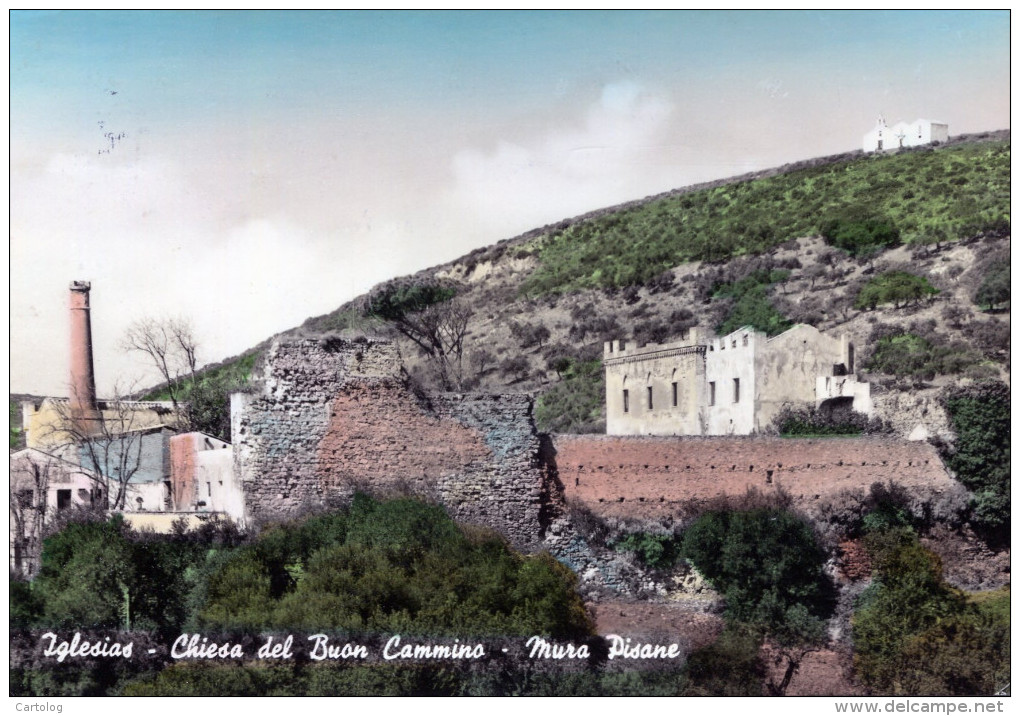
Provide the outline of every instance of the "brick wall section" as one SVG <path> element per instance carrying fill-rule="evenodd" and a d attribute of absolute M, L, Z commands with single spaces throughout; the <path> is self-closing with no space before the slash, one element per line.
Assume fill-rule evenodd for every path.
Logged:
<path fill-rule="evenodd" d="M 346 495 L 362 484 L 380 490 L 399 485 L 438 498 L 457 520 L 496 528 L 521 549 L 534 549 L 541 538 L 540 512 L 546 491 L 540 441 L 531 418 L 532 400 L 526 395 L 415 395 L 401 375 L 399 355 L 391 344 L 380 342 L 355 343 L 335 340 L 276 344 L 267 358 L 264 395 L 246 400 L 234 419 L 235 462 L 244 486 L 247 508 L 252 516 L 291 516 L 334 495 Z"/>
<path fill-rule="evenodd" d="M 728 438 L 671 437 L 554 436 L 556 469 L 566 497 L 582 501 L 600 514 L 651 518 L 674 511 L 681 503 L 724 495 L 740 496 L 751 486 L 765 492 L 783 487 L 801 507 L 845 489 L 869 488 L 872 483 L 893 481 L 907 488 L 923 487 L 935 491 L 956 489 L 934 448 L 927 443 L 865 438 L 789 439 L 750 437 Z"/>
<path fill-rule="evenodd" d="M 196 448 L 193 434 L 173 435 L 169 441 L 170 463 L 170 472 L 173 506 L 174 510 L 194 510 L 197 499 L 195 476 L 197 471 L 196 462 Z"/>

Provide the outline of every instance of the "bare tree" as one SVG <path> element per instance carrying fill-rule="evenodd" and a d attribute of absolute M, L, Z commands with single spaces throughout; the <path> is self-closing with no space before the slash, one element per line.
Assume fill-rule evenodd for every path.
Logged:
<path fill-rule="evenodd" d="M 122 346 L 125 350 L 140 352 L 148 356 L 164 381 L 172 403 L 176 409 L 180 401 L 184 382 L 187 378 L 194 382 L 197 365 L 197 342 L 190 321 L 182 318 L 158 319 L 147 318 L 136 321 L 129 326 L 122 341 Z"/>
<path fill-rule="evenodd" d="M 17 573 L 29 576 L 35 572 L 41 548 L 41 542 L 47 509 L 47 499 L 53 458 L 42 455 L 35 457 L 26 450 L 16 461 L 12 459 L 9 484 L 10 496 L 10 532 L 11 566 Z"/>
<path fill-rule="evenodd" d="M 65 456 L 72 462 L 80 465 L 92 478 L 110 509 L 125 510 L 129 483 L 143 466 L 143 442 L 147 429 L 155 427 L 152 420 L 146 420 L 144 416 L 151 413 L 153 406 L 118 398 L 100 402 L 101 419 L 85 423 L 74 419 L 71 413 L 71 402 L 55 402 L 56 424 L 47 427 L 51 437 L 48 442 L 54 446 L 54 454 Z"/>
<path fill-rule="evenodd" d="M 460 389 L 464 382 L 463 362 L 464 352 L 464 341 L 473 312 L 464 301 L 454 298 L 457 289 L 442 282 L 397 279 L 374 289 L 363 300 L 362 313 L 387 320 L 394 328 L 412 341 L 429 361 L 443 390 Z"/>
<path fill-rule="evenodd" d="M 464 341 L 470 319 L 474 312 L 463 303 L 455 299 L 443 303 L 430 306 L 420 312 L 406 315 L 401 321 L 395 323 L 396 328 L 413 341 L 430 360 L 437 371 L 440 382 L 444 390 L 460 389 L 464 381 L 463 363 Z"/>

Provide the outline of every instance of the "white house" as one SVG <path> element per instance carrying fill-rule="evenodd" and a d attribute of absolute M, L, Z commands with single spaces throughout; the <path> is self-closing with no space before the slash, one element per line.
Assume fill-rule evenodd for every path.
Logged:
<path fill-rule="evenodd" d="M 899 122 L 891 127 L 886 124 L 884 118 L 879 117 L 875 128 L 863 136 L 863 151 L 868 152 L 893 150 L 901 148 L 921 146 L 935 142 L 946 142 L 949 137 L 947 123 L 923 119 L 919 119 L 911 123 Z"/>

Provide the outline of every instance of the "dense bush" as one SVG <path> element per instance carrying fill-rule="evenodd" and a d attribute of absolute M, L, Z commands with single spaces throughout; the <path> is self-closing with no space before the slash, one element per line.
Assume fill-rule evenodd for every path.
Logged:
<path fill-rule="evenodd" d="M 839 215 L 826 221 L 820 228 L 820 233 L 828 244 L 844 250 L 854 256 L 868 255 L 882 249 L 900 244 L 900 232 L 888 217 L 857 208 L 845 210 Z"/>
<path fill-rule="evenodd" d="M 967 337 L 988 359 L 1004 363 L 1008 363 L 1010 347 L 1010 327 L 1007 321 L 995 319 L 971 321 L 964 326 L 964 333 Z"/>
<path fill-rule="evenodd" d="M 714 643 L 692 653 L 688 660 L 685 671 L 688 681 L 685 695 L 696 696 L 761 696 L 766 669 L 760 655 L 762 638 L 760 630 L 741 625 L 728 625 Z"/>
<path fill-rule="evenodd" d="M 782 315 L 769 300 L 768 289 L 774 283 L 786 280 L 790 271 L 782 270 L 760 270 L 749 274 L 734 282 L 718 285 L 713 293 L 716 298 L 730 298 L 733 302 L 723 322 L 715 328 L 720 335 L 726 335 L 744 326 L 749 326 L 770 336 L 780 334 L 794 325 Z"/>
<path fill-rule="evenodd" d="M 938 343 L 911 332 L 884 336 L 876 342 L 871 356 L 865 366 L 866 370 L 919 380 L 931 380 L 936 375 L 948 375 L 960 373 L 980 359 L 962 343 Z"/>
<path fill-rule="evenodd" d="M 1010 301 L 1010 267 L 1008 262 L 1002 262 L 991 265 L 986 271 L 980 285 L 974 295 L 975 304 L 993 309 Z"/>
<path fill-rule="evenodd" d="M 1010 683 L 1010 633 L 1009 588 L 995 598 L 970 607 L 962 613 L 945 618 L 932 627 L 905 639 L 900 655 L 901 670 L 897 677 L 903 693 L 933 695 L 981 695 L 998 693 Z"/>
<path fill-rule="evenodd" d="M 195 533 L 163 535 L 132 532 L 118 515 L 106 521 L 71 522 L 44 540 L 40 572 L 25 594 L 21 587 L 18 595 L 20 626 L 29 627 L 92 629 L 108 628 L 155 630 L 160 635 L 169 636 L 181 630 L 189 620 L 189 597 L 196 588 L 201 566 L 219 548 L 234 546 L 241 538 L 233 527 L 210 525 Z M 43 607 L 32 612 L 29 599 Z"/>
<path fill-rule="evenodd" d="M 935 626 L 944 618 L 960 612 L 964 604 L 962 594 L 944 585 L 941 575 L 941 563 L 937 556 L 922 547 L 912 530 L 902 528 L 873 532 L 864 539 L 873 569 L 873 583 L 857 601 L 853 622 L 853 633 L 857 674 L 865 684 L 880 691 L 892 690 L 902 669 L 901 654 L 906 638 Z"/>
<path fill-rule="evenodd" d="M 957 438 L 955 444 L 943 446 L 942 452 L 947 465 L 973 494 L 974 521 L 998 541 L 1007 541 L 1010 530 L 1010 392 L 1008 386 L 997 381 L 968 387 L 958 387 L 947 390 L 942 399 Z"/>
<path fill-rule="evenodd" d="M 772 429 L 784 437 L 805 436 L 840 436 L 889 433 L 893 430 L 888 423 L 878 418 L 870 418 L 865 414 L 854 411 L 850 405 L 838 406 L 828 410 L 809 406 L 798 408 L 787 405 L 772 420 Z"/>
<path fill-rule="evenodd" d="M 211 529 L 205 534 L 160 535 L 131 533 L 120 520 L 72 524 L 45 540 L 40 575 L 30 586 L 20 582 L 12 587 L 12 618 L 17 627 L 145 629 L 170 637 L 187 628 L 259 631 L 266 629 L 377 631 L 431 634 L 491 633 L 504 635 L 547 634 L 561 639 L 587 635 L 592 628 L 581 601 L 573 590 L 574 574 L 547 555 L 521 556 L 492 533 L 463 533 L 440 507 L 408 499 L 380 502 L 358 495 L 349 509 L 266 529 L 256 541 L 244 544 Z"/>
<path fill-rule="evenodd" d="M 632 532 L 621 535 L 613 544 L 613 548 L 619 551 L 626 551 L 633 552 L 642 564 L 655 569 L 667 569 L 673 566 L 680 557 L 680 542 L 673 534 L 660 534 L 645 532 Z"/>
<path fill-rule="evenodd" d="M 131 696 L 205 696 L 228 695 L 263 696 L 669 696 L 682 694 L 686 682 L 679 668 L 664 667 L 658 670 L 615 672 L 588 665 L 573 669 L 541 669 L 518 663 L 478 669 L 456 664 L 375 664 L 369 665 L 297 664 L 289 667 L 257 665 L 232 666 L 204 663 L 178 663 L 164 670 L 155 677 L 129 683 L 122 693 Z"/>
<path fill-rule="evenodd" d="M 914 275 L 904 271 L 890 271 L 874 277 L 863 286 L 857 296 L 854 303 L 854 308 L 871 310 L 880 305 L 891 303 L 897 308 L 913 303 L 937 294 L 938 290 L 931 285 L 926 278 Z"/>
<path fill-rule="evenodd" d="M 570 358 L 563 358 L 562 362 L 556 362 L 554 366 L 562 380 L 539 397 L 535 407 L 535 418 L 538 429 L 543 432 L 564 433 L 596 433 L 604 431 L 603 415 L 605 396 L 605 378 L 600 360 L 580 361 Z"/>
<path fill-rule="evenodd" d="M 967 601 L 963 593 L 948 586 L 942 579 L 942 566 L 937 556 L 922 547 L 910 528 L 878 529 L 864 539 L 874 569 L 873 584 L 859 597 L 853 620 L 856 673 L 866 685 L 877 692 L 917 695 L 969 695 L 993 693 L 1009 682 L 1009 633 L 1008 594 L 984 601 L 980 605 Z"/>
<path fill-rule="evenodd" d="M 830 615 L 834 605 L 833 586 L 822 570 L 828 556 L 817 542 L 810 526 L 792 513 L 775 509 L 759 509 L 745 512 L 711 512 L 701 516 L 684 531 L 681 552 L 726 598 L 726 617 L 728 621 L 760 625 L 779 642 L 791 643 L 816 640 L 821 637 L 824 619 Z"/>
<path fill-rule="evenodd" d="M 548 634 L 561 638 L 587 635 L 592 628 L 583 606 L 573 589 L 574 575 L 546 554 L 524 557 L 512 551 L 495 535 L 467 537 L 440 507 L 409 499 L 380 502 L 358 495 L 347 513 L 320 518 L 314 524 L 283 525 L 264 534 L 257 542 L 236 552 L 209 579 L 208 595 L 199 617 L 203 628 L 238 629 L 280 628 L 306 631 L 328 629 L 352 631 L 430 634 Z"/>

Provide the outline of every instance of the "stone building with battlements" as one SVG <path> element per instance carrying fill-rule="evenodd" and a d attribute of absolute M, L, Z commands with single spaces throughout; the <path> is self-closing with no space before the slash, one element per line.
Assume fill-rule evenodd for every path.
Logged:
<path fill-rule="evenodd" d="M 607 435 L 749 435 L 763 432 L 784 406 L 812 405 L 825 409 L 843 405 L 870 416 L 873 411 L 869 385 L 854 376 L 854 348 L 847 335 L 836 338 L 825 335 L 812 326 L 800 324 L 773 338 L 746 326 L 720 338 L 704 328 L 691 328 L 679 342 L 630 347 L 620 340 L 605 343 L 603 360 L 606 384 Z"/>

